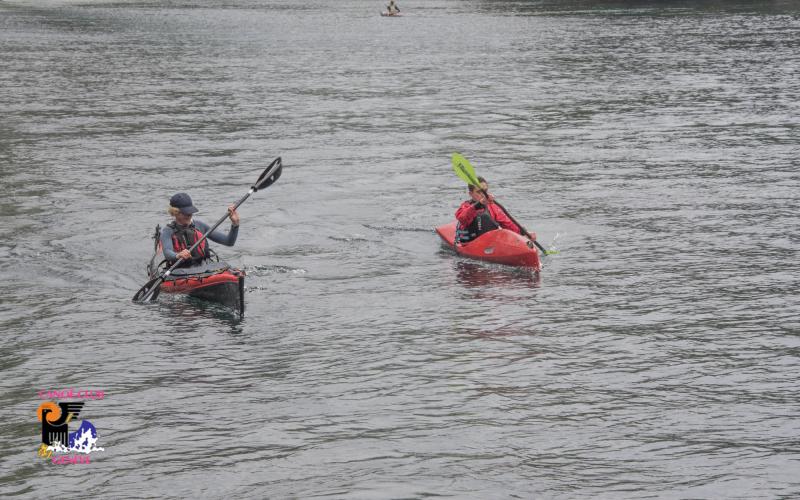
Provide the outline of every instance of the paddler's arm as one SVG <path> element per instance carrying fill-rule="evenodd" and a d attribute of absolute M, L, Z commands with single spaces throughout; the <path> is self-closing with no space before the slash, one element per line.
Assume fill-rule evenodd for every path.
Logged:
<path fill-rule="evenodd" d="M 231 225 L 230 229 L 227 233 L 223 232 L 218 229 L 209 234 L 208 239 L 217 243 L 228 246 L 233 246 L 237 240 L 239 225 L 239 215 L 235 210 L 231 212 Z M 197 229 L 204 233 L 210 229 L 208 225 L 201 221 L 195 219 L 194 224 Z M 229 207 L 229 211 L 233 208 Z"/>
<path fill-rule="evenodd" d="M 473 201 L 464 201 L 455 214 L 456 218 L 463 227 L 465 227 L 469 225 L 477 215 L 477 211 L 485 208 L 486 197 L 477 191 L 470 192 L 470 195 Z"/>
<path fill-rule="evenodd" d="M 477 214 L 477 210 L 473 202 L 465 201 L 458 209 L 455 214 L 456 219 L 458 220 L 462 227 L 469 226 L 476 216 Z"/>
<path fill-rule="evenodd" d="M 173 248 L 173 244 L 172 239 L 173 231 L 171 227 L 167 226 L 161 230 L 160 243 L 161 241 L 162 252 L 166 260 L 171 262 L 177 260 L 177 255 Z"/>

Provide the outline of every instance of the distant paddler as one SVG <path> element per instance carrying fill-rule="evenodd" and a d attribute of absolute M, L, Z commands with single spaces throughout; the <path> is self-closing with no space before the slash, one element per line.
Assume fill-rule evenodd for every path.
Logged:
<path fill-rule="evenodd" d="M 400 9 L 399 8 L 396 4 L 394 0 L 390 0 L 389 4 L 387 6 L 387 14 L 390 16 L 394 16 L 399 14 L 400 13 Z"/>

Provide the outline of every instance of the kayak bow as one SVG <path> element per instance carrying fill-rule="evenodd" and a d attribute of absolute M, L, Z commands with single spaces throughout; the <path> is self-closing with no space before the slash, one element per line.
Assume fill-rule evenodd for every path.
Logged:
<path fill-rule="evenodd" d="M 245 272 L 232 267 L 224 262 L 206 262 L 196 266 L 176 269 L 160 286 L 161 293 L 174 294 L 182 294 L 221 304 L 237 311 L 240 315 L 244 313 L 244 286 Z"/>

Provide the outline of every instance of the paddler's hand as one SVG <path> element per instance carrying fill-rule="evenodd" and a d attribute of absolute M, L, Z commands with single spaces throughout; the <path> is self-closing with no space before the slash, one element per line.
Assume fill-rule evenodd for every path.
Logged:
<path fill-rule="evenodd" d="M 191 254 L 188 249 L 184 249 L 176 254 L 177 258 L 185 260 L 190 260 L 191 258 Z"/>
<path fill-rule="evenodd" d="M 230 215 L 230 219 L 233 226 L 239 226 L 240 221 L 238 212 L 236 210 L 234 205 L 232 205 L 228 207 L 228 211 Z"/>
<path fill-rule="evenodd" d="M 484 205 L 486 204 L 486 198 L 481 192 L 477 191 L 474 191 L 470 193 L 471 197 L 477 204 Z"/>

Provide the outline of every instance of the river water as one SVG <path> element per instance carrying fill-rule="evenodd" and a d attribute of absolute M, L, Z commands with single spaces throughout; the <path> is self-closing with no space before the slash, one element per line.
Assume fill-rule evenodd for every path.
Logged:
<path fill-rule="evenodd" d="M 795 2 L 556 2 L 421 0 L 399 2 L 404 17 L 381 18 L 383 3 L 357 0 L 25 1 L 0 1 L 0 202 L 3 348 L 0 358 L 4 441 L 0 495 L 40 498 L 56 490 L 69 497 L 136 498 L 202 497 L 477 498 L 787 498 L 800 496 L 800 303 L 798 299 L 800 104 L 800 6 Z M 247 311 L 242 319 L 197 301 L 163 298 L 147 307 L 130 301 L 145 279 L 154 225 L 168 223 L 167 200 L 176 191 L 190 192 L 204 221 L 214 223 L 277 155 L 285 162 L 281 179 L 242 204 L 240 240 L 231 248 L 214 245 L 223 258 L 247 270 Z M 547 246 L 559 250 L 538 274 L 463 260 L 443 248 L 431 228 L 450 221 L 466 190 L 449 165 L 454 150 L 468 157 L 501 202 Z M 47 390 L 104 391 L 104 399 L 87 399 L 80 416 L 97 427 L 98 443 L 90 464 L 56 464 L 36 456 L 42 430 L 35 413 Z"/>

